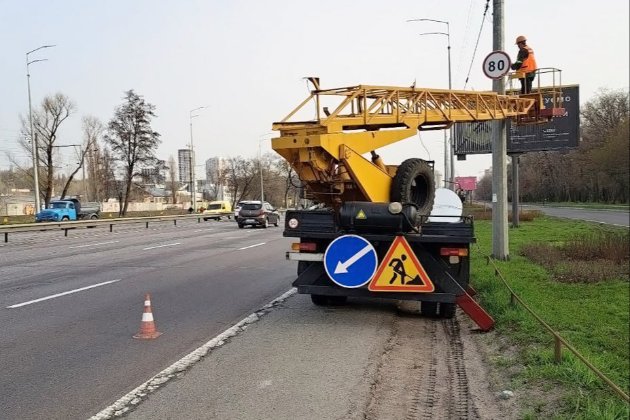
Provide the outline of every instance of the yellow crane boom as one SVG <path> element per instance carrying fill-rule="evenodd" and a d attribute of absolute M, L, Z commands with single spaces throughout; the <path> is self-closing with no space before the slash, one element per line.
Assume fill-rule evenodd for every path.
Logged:
<path fill-rule="evenodd" d="M 376 153 L 377 149 L 415 135 L 418 130 L 446 129 L 456 122 L 495 120 L 524 117 L 535 118 L 532 112 L 537 109 L 536 98 L 501 95 L 491 92 L 477 92 L 419 88 L 363 85 L 321 90 L 317 79 L 311 79 L 315 86 L 308 97 L 281 121 L 273 123 L 272 129 L 280 132 L 280 136 L 272 139 L 272 148 L 286 159 L 317 200 L 334 207 L 346 201 L 388 202 L 393 179 L 398 166 L 386 166 Z M 311 102 L 315 103 L 315 119 L 303 121 L 291 121 Z M 362 155 L 371 152 L 372 160 L 365 159 Z"/>

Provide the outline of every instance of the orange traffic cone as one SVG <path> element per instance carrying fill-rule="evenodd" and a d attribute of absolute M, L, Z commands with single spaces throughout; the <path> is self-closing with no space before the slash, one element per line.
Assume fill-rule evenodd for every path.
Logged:
<path fill-rule="evenodd" d="M 144 310 L 141 324 L 139 332 L 133 336 L 133 338 L 140 339 L 154 339 L 160 336 L 162 333 L 157 331 L 154 320 L 151 307 L 150 294 L 146 294 L 144 304 Z"/>

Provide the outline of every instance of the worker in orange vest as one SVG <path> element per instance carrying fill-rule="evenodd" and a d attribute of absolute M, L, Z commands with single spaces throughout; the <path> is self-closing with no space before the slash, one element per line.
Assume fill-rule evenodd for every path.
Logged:
<path fill-rule="evenodd" d="M 537 67 L 533 49 L 527 45 L 527 41 L 526 37 L 521 35 L 516 38 L 516 44 L 519 48 L 519 50 L 516 61 L 512 64 L 511 69 L 516 70 L 522 75 L 519 78 L 521 85 L 521 94 L 530 93 L 532 89 L 532 85 Z"/>

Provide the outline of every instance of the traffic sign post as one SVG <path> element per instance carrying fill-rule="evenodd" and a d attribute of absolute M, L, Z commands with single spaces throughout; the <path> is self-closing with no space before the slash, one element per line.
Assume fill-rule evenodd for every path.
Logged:
<path fill-rule="evenodd" d="M 511 67 L 511 61 L 509 55 L 503 51 L 493 51 L 484 59 L 483 64 L 483 71 L 486 76 L 494 80 L 500 79 L 506 75 L 509 71 Z"/>
<path fill-rule="evenodd" d="M 345 288 L 357 288 L 362 286 L 369 282 L 375 274 L 378 263 L 377 253 L 372 244 L 362 237 L 355 235 L 344 235 L 333 240 L 327 248 L 324 255 L 324 268 L 330 279 L 336 284 Z"/>

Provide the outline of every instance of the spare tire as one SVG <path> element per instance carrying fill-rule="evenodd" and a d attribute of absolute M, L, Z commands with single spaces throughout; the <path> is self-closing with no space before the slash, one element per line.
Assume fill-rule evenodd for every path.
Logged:
<path fill-rule="evenodd" d="M 435 196 L 435 183 L 431 166 L 424 160 L 417 158 L 413 158 L 403 161 L 397 170 L 396 174 L 393 179 L 390 195 L 391 201 L 397 201 L 403 203 L 414 203 L 418 208 L 418 215 L 429 215 L 433 207 Z"/>

